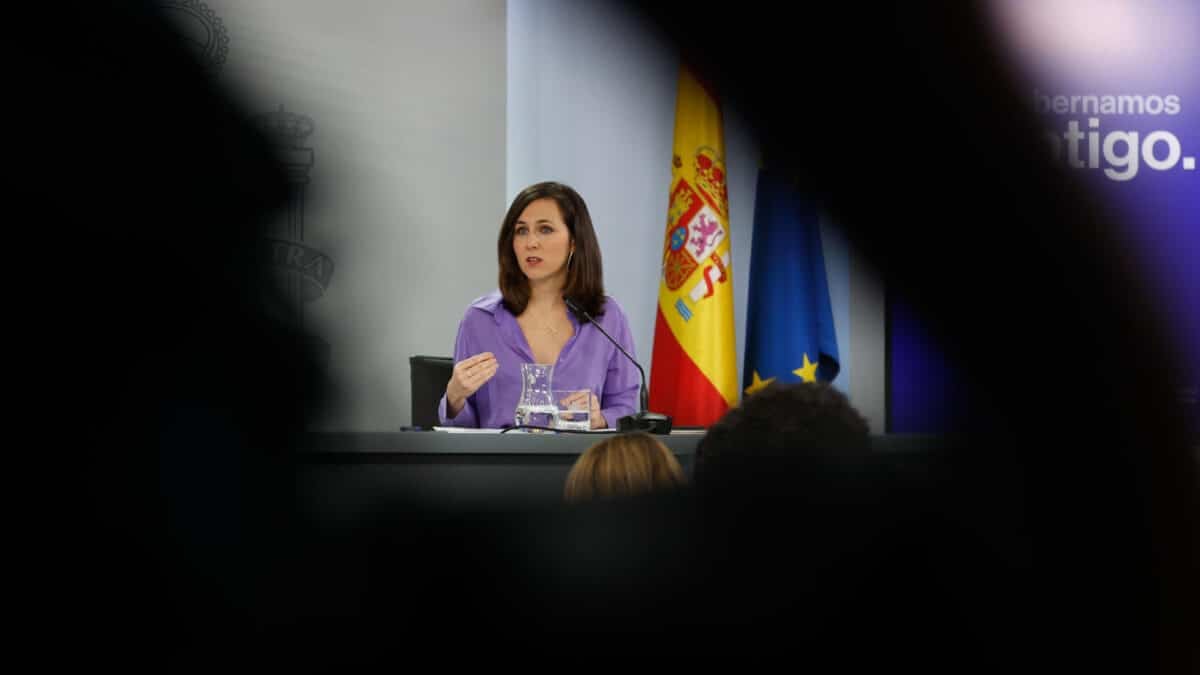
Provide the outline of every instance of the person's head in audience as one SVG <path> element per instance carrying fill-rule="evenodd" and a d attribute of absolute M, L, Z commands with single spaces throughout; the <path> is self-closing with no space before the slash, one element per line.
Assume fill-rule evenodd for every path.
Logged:
<path fill-rule="evenodd" d="M 563 495 L 568 502 L 582 502 L 597 498 L 638 495 L 683 486 L 686 482 L 684 471 L 670 450 L 660 441 L 651 435 L 643 432 L 635 432 L 611 437 L 595 444 L 580 456 L 568 474 Z"/>
<path fill-rule="evenodd" d="M 744 469 L 770 476 L 776 469 L 800 462 L 817 461 L 822 462 L 862 456 L 870 451 L 868 423 L 843 394 L 827 383 L 798 383 L 794 384 L 773 384 L 745 398 L 740 405 L 730 410 L 708 430 L 696 447 L 692 480 L 700 487 L 711 486 Z"/>

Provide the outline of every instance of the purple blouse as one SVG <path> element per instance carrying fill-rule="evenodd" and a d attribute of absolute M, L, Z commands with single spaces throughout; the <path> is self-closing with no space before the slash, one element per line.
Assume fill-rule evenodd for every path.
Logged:
<path fill-rule="evenodd" d="M 513 425 L 515 409 L 521 392 L 521 364 L 534 362 L 531 349 L 515 317 L 504 305 L 499 291 L 494 291 L 472 302 L 460 323 L 455 344 L 454 359 L 456 363 L 481 352 L 492 352 L 499 363 L 497 374 L 467 399 L 460 413 L 454 419 L 447 416 L 446 394 L 440 399 L 438 414 L 442 426 L 500 428 Z M 552 386 L 554 390 L 589 389 L 599 397 L 601 411 L 608 426 L 615 427 L 619 418 L 637 411 L 641 378 L 636 367 L 593 325 L 580 322 L 572 313 L 567 312 L 575 331 L 560 352 L 552 373 Z M 624 312 L 611 297 L 606 296 L 603 315 L 592 317 L 636 359 L 631 332 Z"/>

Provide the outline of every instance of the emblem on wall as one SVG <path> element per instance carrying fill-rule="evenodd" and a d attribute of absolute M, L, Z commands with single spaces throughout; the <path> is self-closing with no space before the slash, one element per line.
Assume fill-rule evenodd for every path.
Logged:
<path fill-rule="evenodd" d="M 257 120 L 261 128 L 277 143 L 278 151 L 283 159 L 288 178 L 293 187 L 293 196 L 287 207 L 286 218 L 280 223 L 276 236 L 270 238 L 273 264 L 280 276 L 285 289 L 298 307 L 305 302 L 310 302 L 320 297 L 328 286 L 333 273 L 333 261 L 324 253 L 304 243 L 305 231 L 305 189 L 310 180 L 310 172 L 314 164 L 314 151 L 304 143 L 314 130 L 314 123 L 309 117 L 289 112 L 282 105 L 276 110 L 259 116 Z"/>
<path fill-rule="evenodd" d="M 328 255 L 305 243 L 305 192 L 314 162 L 314 150 L 305 144 L 316 128 L 311 118 L 287 111 L 282 106 L 256 117 L 257 124 L 274 143 L 292 188 L 292 197 L 287 207 L 286 216 L 269 237 L 272 265 L 293 305 L 298 311 L 306 304 L 322 296 L 330 281 L 334 266 Z M 224 24 L 212 9 L 198 0 L 161 0 L 158 4 L 186 42 L 209 68 L 216 71 L 224 65 L 228 53 L 229 37 Z"/>
<path fill-rule="evenodd" d="M 159 3 L 167 17 L 172 21 L 183 37 L 201 57 L 204 64 L 215 70 L 223 65 L 227 56 L 229 39 L 228 34 L 222 22 L 215 12 L 198 0 L 167 0 Z"/>

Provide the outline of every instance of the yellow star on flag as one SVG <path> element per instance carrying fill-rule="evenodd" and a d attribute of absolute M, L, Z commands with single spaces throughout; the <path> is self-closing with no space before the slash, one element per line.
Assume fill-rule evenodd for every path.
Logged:
<path fill-rule="evenodd" d="M 773 377 L 763 380 L 761 379 L 757 371 L 752 371 L 752 383 L 744 390 L 747 395 L 753 394 L 764 388 L 777 378 Z"/>
<path fill-rule="evenodd" d="M 804 366 L 791 371 L 805 382 L 816 382 L 816 372 L 818 364 L 810 362 L 809 358 L 805 352 L 803 358 Z"/>

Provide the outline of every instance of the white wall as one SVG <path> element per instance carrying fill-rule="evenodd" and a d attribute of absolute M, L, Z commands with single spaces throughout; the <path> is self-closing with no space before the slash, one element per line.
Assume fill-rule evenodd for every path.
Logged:
<path fill-rule="evenodd" d="M 458 320 L 470 299 L 495 286 L 494 238 L 505 200 L 505 6 L 503 0 L 408 0 L 398 3 L 358 0 L 205 0 L 229 33 L 228 56 L 221 73 L 249 91 L 256 110 L 286 109 L 313 118 L 314 131 L 305 144 L 313 149 L 312 184 L 305 207 L 304 243 L 330 255 L 336 267 L 326 294 L 306 305 L 306 313 L 331 344 L 330 364 L 339 389 L 334 406 L 316 428 L 361 431 L 392 430 L 410 421 L 408 356 L 415 354 L 451 354 Z"/>

